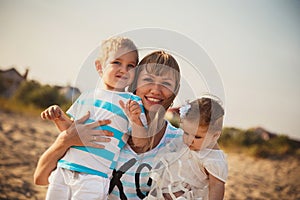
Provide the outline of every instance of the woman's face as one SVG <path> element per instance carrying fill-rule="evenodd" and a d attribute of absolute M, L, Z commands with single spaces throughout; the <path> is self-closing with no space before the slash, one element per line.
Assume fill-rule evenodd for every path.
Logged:
<path fill-rule="evenodd" d="M 151 106 L 156 106 L 161 105 L 166 110 L 167 110 L 173 101 L 175 96 L 174 93 L 175 87 L 177 83 L 176 82 L 174 76 L 171 72 L 169 74 L 168 72 L 162 75 L 156 75 L 149 73 L 148 73 L 146 69 L 143 69 L 138 76 L 136 94 L 140 97 L 141 97 L 144 107 L 146 111 L 150 111 L 151 107 L 154 109 L 156 108 Z M 157 106 L 156 109 L 158 108 Z"/>

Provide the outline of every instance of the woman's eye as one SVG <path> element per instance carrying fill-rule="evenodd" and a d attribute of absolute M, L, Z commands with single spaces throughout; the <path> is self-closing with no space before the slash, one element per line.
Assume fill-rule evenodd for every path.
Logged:
<path fill-rule="evenodd" d="M 171 87 L 171 83 L 167 82 L 163 82 L 163 86 L 164 85 L 168 87 Z"/>
<path fill-rule="evenodd" d="M 112 64 L 120 65 L 121 63 L 118 61 L 113 61 Z"/>
<path fill-rule="evenodd" d="M 143 81 L 148 82 L 153 82 L 151 78 L 144 78 Z"/>

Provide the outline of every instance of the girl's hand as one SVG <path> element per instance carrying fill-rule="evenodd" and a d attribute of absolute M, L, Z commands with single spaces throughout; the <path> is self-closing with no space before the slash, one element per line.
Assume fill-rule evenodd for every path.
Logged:
<path fill-rule="evenodd" d="M 140 116 L 142 111 L 139 104 L 136 101 L 130 100 L 125 104 L 121 99 L 119 102 L 119 103 L 121 107 L 124 111 L 130 121 L 136 123 L 140 124 Z"/>
<path fill-rule="evenodd" d="M 65 120 L 62 118 L 62 114 L 63 112 L 61 108 L 57 105 L 53 105 L 49 107 L 41 113 L 41 118 L 44 120 L 53 120 L 51 121 L 55 120 L 60 119 L 63 121 Z"/>
<path fill-rule="evenodd" d="M 73 122 L 72 124 L 61 137 L 65 145 L 69 146 L 86 146 L 98 148 L 105 148 L 105 146 L 101 144 L 97 143 L 98 142 L 110 142 L 111 138 L 107 138 L 113 136 L 113 133 L 105 130 L 95 130 L 96 127 L 106 125 L 111 123 L 111 121 L 109 120 L 102 120 L 87 124 L 83 123 L 89 118 L 90 114 L 89 111 L 86 115 L 79 119 Z"/>

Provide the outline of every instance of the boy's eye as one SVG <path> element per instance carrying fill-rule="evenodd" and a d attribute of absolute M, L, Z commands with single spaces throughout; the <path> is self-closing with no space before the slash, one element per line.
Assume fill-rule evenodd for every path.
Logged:
<path fill-rule="evenodd" d="M 135 68 L 135 65 L 130 64 L 129 66 L 128 64 L 128 68 L 132 69 Z"/>

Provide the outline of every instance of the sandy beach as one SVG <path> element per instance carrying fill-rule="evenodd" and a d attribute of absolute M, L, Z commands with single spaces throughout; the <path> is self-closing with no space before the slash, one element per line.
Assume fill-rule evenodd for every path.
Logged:
<path fill-rule="evenodd" d="M 16 114 L 6 113 L 0 110 L 0 148 L 1 152 L 0 157 L 0 199 L 32 199 L 41 200 L 45 198 L 46 187 L 37 186 L 33 184 L 33 174 L 38 158 L 44 151 L 55 139 L 58 132 L 52 123 L 43 121 L 38 117 L 26 117 Z M 263 159 L 259 159 L 236 153 L 227 153 L 229 166 L 229 176 L 226 185 L 225 199 L 245 199 L 249 200 L 254 199 L 300 199 L 300 165 L 300 160 L 292 157 L 288 157 L 280 160 Z"/>

